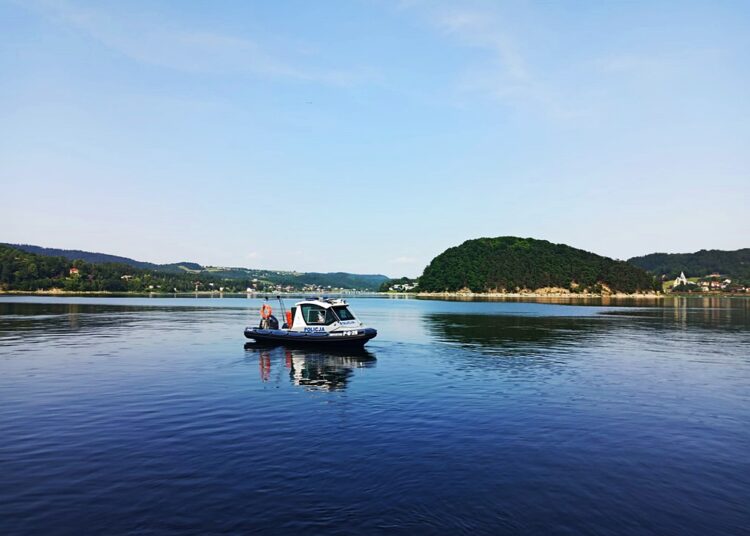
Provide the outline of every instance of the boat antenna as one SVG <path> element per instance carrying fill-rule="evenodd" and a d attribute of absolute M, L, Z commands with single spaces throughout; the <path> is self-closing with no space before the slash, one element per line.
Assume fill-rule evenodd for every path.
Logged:
<path fill-rule="evenodd" d="M 279 300 L 281 308 L 282 318 L 285 319 L 286 311 L 285 305 L 281 295 L 277 295 L 277 299 Z"/>

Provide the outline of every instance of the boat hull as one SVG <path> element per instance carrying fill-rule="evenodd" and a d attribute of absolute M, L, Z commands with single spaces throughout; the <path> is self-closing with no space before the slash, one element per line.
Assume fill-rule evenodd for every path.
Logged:
<path fill-rule="evenodd" d="M 377 331 L 373 328 L 358 329 L 356 333 L 348 335 L 333 334 L 325 332 L 306 333 L 287 330 L 275 330 L 247 327 L 244 332 L 246 338 L 251 339 L 260 344 L 278 344 L 300 346 L 322 346 L 351 347 L 362 346 L 377 335 Z"/>

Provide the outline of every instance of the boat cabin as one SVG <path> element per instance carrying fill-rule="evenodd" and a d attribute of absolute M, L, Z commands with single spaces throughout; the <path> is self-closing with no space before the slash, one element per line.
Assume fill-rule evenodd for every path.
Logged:
<path fill-rule="evenodd" d="M 292 324 L 290 328 L 296 331 L 329 331 L 340 326 L 357 327 L 362 325 L 349 309 L 348 303 L 341 299 L 334 299 L 316 298 L 302 301 L 295 304 L 291 309 Z"/>

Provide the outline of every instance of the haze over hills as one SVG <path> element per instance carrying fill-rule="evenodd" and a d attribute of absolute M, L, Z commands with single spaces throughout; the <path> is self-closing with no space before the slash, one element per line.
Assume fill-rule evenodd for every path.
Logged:
<path fill-rule="evenodd" d="M 469 240 L 438 255 L 425 269 L 419 281 L 419 291 L 436 292 L 470 290 L 474 292 L 501 292 L 530 291 L 553 288 L 573 292 L 649 292 L 658 288 L 652 276 L 636 266 L 562 244 L 556 244 L 543 240 L 507 236 Z"/>

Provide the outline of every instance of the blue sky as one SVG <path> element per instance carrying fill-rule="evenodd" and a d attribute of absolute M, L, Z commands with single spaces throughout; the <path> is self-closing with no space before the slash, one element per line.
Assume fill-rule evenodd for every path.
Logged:
<path fill-rule="evenodd" d="M 382 2 L 374 0 L 333 2 L 150 2 L 0 1 L 0 180 L 2 187 L 0 241 L 101 251 L 157 262 L 189 260 L 207 264 L 315 271 L 346 271 L 416 276 L 437 253 L 473 237 L 511 235 L 544 238 L 620 259 L 656 251 L 677 252 L 750 247 L 750 97 L 750 4 L 743 2 Z"/>

